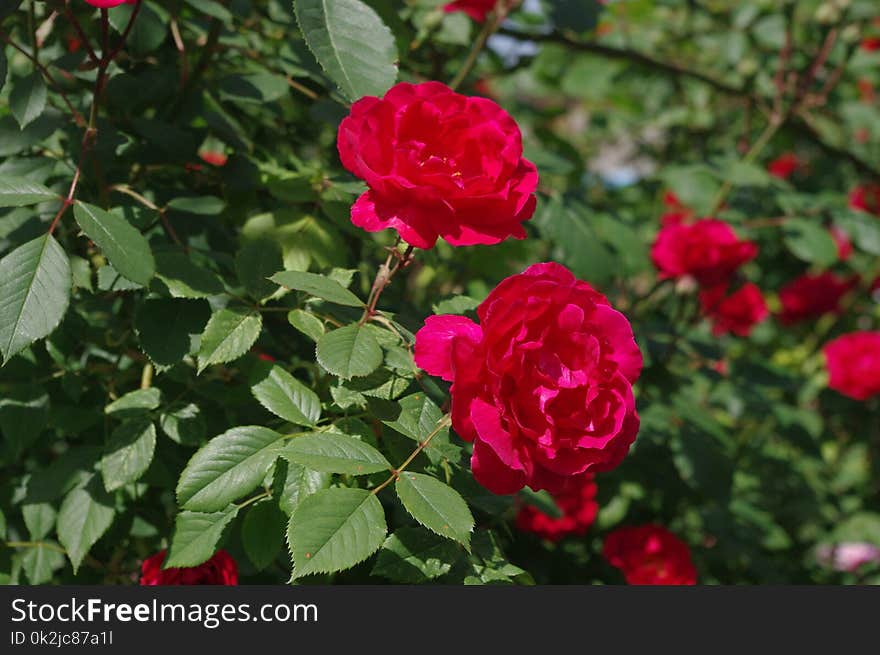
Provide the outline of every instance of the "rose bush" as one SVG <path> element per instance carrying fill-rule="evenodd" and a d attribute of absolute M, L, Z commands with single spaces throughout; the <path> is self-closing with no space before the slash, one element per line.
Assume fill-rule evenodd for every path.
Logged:
<path fill-rule="evenodd" d="M 880 582 L 878 333 L 880 326 L 880 130 L 876 2 L 507 2 L 268 0 L 264 2 L 14 1 L 0 11 L 0 584 L 336 583 L 541 584 L 795 584 Z"/>

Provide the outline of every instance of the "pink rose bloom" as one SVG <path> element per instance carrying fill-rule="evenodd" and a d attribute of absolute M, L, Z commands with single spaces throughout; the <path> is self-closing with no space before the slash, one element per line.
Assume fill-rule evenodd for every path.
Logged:
<path fill-rule="evenodd" d="M 628 320 L 601 294 L 557 263 L 542 263 L 502 281 L 477 308 L 480 324 L 462 316 L 442 315 L 429 317 L 416 335 L 415 361 L 423 370 L 451 382 L 452 425 L 461 438 L 474 443 L 471 465 L 475 479 L 495 494 L 511 494 L 527 485 L 536 490 L 561 491 L 569 478 L 583 473 L 609 470 L 620 464 L 636 437 L 639 424 L 632 387 L 642 369 L 642 357 Z"/>
<path fill-rule="evenodd" d="M 817 558 L 820 563 L 841 572 L 853 572 L 865 564 L 873 562 L 880 562 L 880 547 L 866 542 L 846 542 L 834 545 L 822 545 L 817 550 Z"/>

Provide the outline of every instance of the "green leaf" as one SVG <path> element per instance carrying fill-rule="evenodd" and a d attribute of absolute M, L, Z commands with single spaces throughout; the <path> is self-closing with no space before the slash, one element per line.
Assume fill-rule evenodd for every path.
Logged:
<path fill-rule="evenodd" d="M 319 397 L 311 390 L 278 365 L 267 364 L 258 368 L 250 391 L 260 404 L 274 414 L 294 424 L 306 426 L 314 425 L 321 416 L 321 405 Z"/>
<path fill-rule="evenodd" d="M 30 503 L 22 506 L 22 515 L 30 537 L 31 541 L 38 541 L 44 539 L 55 527 L 57 514 L 53 506 L 46 502 L 41 502 L 37 503 Z"/>
<path fill-rule="evenodd" d="M 142 349 L 153 362 L 161 367 L 172 366 L 194 351 L 196 342 L 209 319 L 209 306 L 205 300 L 163 299 L 148 299 L 138 307 L 135 315 L 134 326 Z"/>
<path fill-rule="evenodd" d="M 28 385 L 4 391 L 4 397 L 0 398 L 0 433 L 2 433 L 6 455 L 14 459 L 18 458 L 23 451 L 37 440 L 47 425 L 49 414 L 49 396 L 43 388 Z"/>
<path fill-rule="evenodd" d="M 58 194 L 43 185 L 24 179 L 4 176 L 0 181 L 0 207 L 17 207 L 35 204 L 59 198 Z"/>
<path fill-rule="evenodd" d="M 222 199 L 211 196 L 194 196 L 192 197 L 180 197 L 172 199 L 167 205 L 168 208 L 188 213 L 200 215 L 215 215 L 221 213 L 225 207 L 225 203 Z"/>
<path fill-rule="evenodd" d="M 176 491 L 179 504 L 186 509 L 205 512 L 216 511 L 251 491 L 260 483 L 277 456 L 283 442 L 281 435 L 264 427 L 252 426 L 234 427 L 214 438 L 194 454 L 181 474 Z"/>
<path fill-rule="evenodd" d="M 117 271 L 131 281 L 143 285 L 147 285 L 155 273 L 156 265 L 149 243 L 143 235 L 126 220 L 115 214 L 85 203 L 77 202 L 74 208 L 74 216 L 82 231 L 99 247 Z"/>
<path fill-rule="evenodd" d="M 102 291 L 129 291 L 143 288 L 143 285 L 138 284 L 131 281 L 122 276 L 113 266 L 108 263 L 98 269 L 97 274 L 98 289 Z"/>
<path fill-rule="evenodd" d="M 286 462 L 287 469 L 284 478 L 283 486 L 279 498 L 279 506 L 288 516 L 292 514 L 300 502 L 306 497 L 321 489 L 327 488 L 330 484 L 331 474 L 312 470 L 292 462 Z"/>
<path fill-rule="evenodd" d="M 0 352 L 5 362 L 35 341 L 50 334 L 59 323 L 67 310 L 72 284 L 72 274 L 66 253 L 51 235 L 44 234 L 18 247 L 0 260 Z"/>
<path fill-rule="evenodd" d="M 381 365 L 383 356 L 381 348 L 372 333 L 356 323 L 329 332 L 319 339 L 317 343 L 316 354 L 319 364 L 330 373 L 346 379 L 369 375 Z"/>
<path fill-rule="evenodd" d="M 79 487 L 68 493 L 63 502 L 58 514 L 57 531 L 59 540 L 66 550 L 75 573 L 89 550 L 107 530 L 113 521 L 115 513 L 111 496 L 93 482 L 86 487 Z"/>
<path fill-rule="evenodd" d="M 294 562 L 293 579 L 316 573 L 329 573 L 350 568 L 373 554 L 382 544 L 387 532 L 384 511 L 377 497 L 364 489 L 332 488 L 319 491 L 301 501 L 290 520 L 288 531 L 288 540 Z"/>
<path fill-rule="evenodd" d="M 161 252 L 156 254 L 156 275 L 167 287 L 171 295 L 178 298 L 205 298 L 223 293 L 224 287 L 219 277 L 212 272 L 195 264 L 186 254 L 175 252 Z"/>
<path fill-rule="evenodd" d="M 266 500 L 258 503 L 248 510 L 242 525 L 242 542 L 245 552 L 250 560 L 258 570 L 264 569 L 275 560 L 284 545 L 287 520 L 284 514 L 273 501 Z"/>
<path fill-rule="evenodd" d="M 147 416 L 142 416 L 124 422 L 115 429 L 110 436 L 100 465 L 105 487 L 109 491 L 113 491 L 140 478 L 149 467 L 154 455 L 156 440 L 156 431 L 151 419 Z"/>
<path fill-rule="evenodd" d="M 53 572 L 63 567 L 65 562 L 64 556 L 59 546 L 53 542 L 40 542 L 29 548 L 22 554 L 22 567 L 31 585 L 40 585 L 52 581 Z"/>
<path fill-rule="evenodd" d="M 223 308 L 213 314 L 208 322 L 202 335 L 198 357 L 199 361 L 198 373 L 202 372 L 206 367 L 212 364 L 229 362 L 242 356 L 250 349 L 260 334 L 262 327 L 262 319 L 261 315 L 246 308 Z"/>
<path fill-rule="evenodd" d="M 160 416 L 159 425 L 163 432 L 174 441 L 182 445 L 197 445 L 205 438 L 207 427 L 206 421 L 197 405 L 190 403 L 169 409 Z"/>
<path fill-rule="evenodd" d="M 161 396 L 161 391 L 155 387 L 151 387 L 146 389 L 139 389 L 125 394 L 116 400 L 105 406 L 104 413 L 110 415 L 117 413 L 150 411 L 159 407 Z"/>
<path fill-rule="evenodd" d="M 415 393 L 400 400 L 399 403 L 401 411 L 398 417 L 392 421 L 383 421 L 383 423 L 405 436 L 416 441 L 421 441 L 434 430 L 443 415 L 439 407 L 423 393 Z M 442 440 L 444 433 L 448 434 L 448 428 L 444 428 L 437 436 Z"/>
<path fill-rule="evenodd" d="M 673 191 L 684 206 L 691 208 L 699 215 L 707 215 L 714 207 L 716 197 L 721 186 L 713 170 L 705 165 L 697 164 L 695 165 L 667 166 L 662 169 L 660 173 L 663 183 Z"/>
<path fill-rule="evenodd" d="M 323 321 L 312 314 L 300 309 L 295 309 L 288 313 L 288 322 L 295 328 L 316 343 L 325 332 Z"/>
<path fill-rule="evenodd" d="M 239 508 L 235 505 L 228 505 L 222 511 L 210 512 L 180 511 L 176 517 L 174 533 L 163 568 L 198 566 L 214 555 L 225 528 L 237 515 Z"/>
<path fill-rule="evenodd" d="M 349 100 L 355 100 L 365 95 L 382 96 L 394 83 L 397 76 L 397 52 L 393 34 L 373 9 L 360 0 L 295 0 L 294 8 L 298 24 L 308 46 L 320 64 Z"/>
<path fill-rule="evenodd" d="M 462 315 L 469 311 L 475 310 L 481 303 L 477 300 L 468 296 L 461 295 L 457 295 L 434 304 L 432 308 L 435 314 L 451 314 Z"/>
<path fill-rule="evenodd" d="M 583 205 L 575 203 L 565 204 L 559 199 L 553 198 L 536 218 L 536 225 L 544 236 L 552 240 L 559 252 L 560 261 L 568 266 L 578 278 L 589 280 L 593 284 L 601 285 L 610 281 L 619 270 L 619 266 L 615 257 L 599 238 L 589 212 Z"/>
<path fill-rule="evenodd" d="M 217 19 L 225 23 L 233 21 L 233 15 L 221 3 L 214 0 L 185 0 L 187 4 L 199 11 L 207 15 Z"/>
<path fill-rule="evenodd" d="M 836 262 L 838 254 L 836 245 L 828 230 L 819 223 L 804 219 L 793 219 L 786 222 L 784 229 L 785 233 L 784 242 L 787 247 L 795 256 L 804 261 L 822 266 L 829 266 Z"/>
<path fill-rule="evenodd" d="M 455 490 L 431 476 L 407 471 L 401 474 L 396 484 L 396 491 L 405 508 L 420 523 L 437 534 L 458 541 L 469 549 L 471 533 L 474 527 L 474 519 L 464 500 Z"/>
<path fill-rule="evenodd" d="M 273 294 L 278 289 L 278 285 L 267 279 L 284 268 L 282 253 L 280 246 L 274 241 L 267 239 L 248 240 L 237 254 L 235 263 L 239 279 L 251 296 L 257 299 L 263 299 Z"/>
<path fill-rule="evenodd" d="M 401 527 L 388 537 L 379 552 L 371 575 L 384 577 L 394 582 L 405 584 L 413 584 L 426 582 L 449 572 L 460 551 L 455 544 L 420 527 Z"/>
<path fill-rule="evenodd" d="M 15 79 L 9 98 L 9 106 L 13 115 L 22 129 L 39 117 L 45 108 L 47 95 L 47 89 L 41 73 L 35 71 L 23 78 Z"/>
<path fill-rule="evenodd" d="M 290 462 L 302 465 L 312 470 L 333 473 L 342 473 L 354 475 L 368 474 L 391 469 L 391 465 L 379 451 L 355 437 L 336 432 L 326 432 L 309 434 L 291 439 L 281 452 L 282 456 Z"/>
<path fill-rule="evenodd" d="M 312 273 L 297 271 L 282 271 L 274 275 L 269 279 L 286 288 L 301 291 L 336 304 L 354 307 L 363 307 L 364 303 L 353 293 L 334 280 L 325 276 Z"/>

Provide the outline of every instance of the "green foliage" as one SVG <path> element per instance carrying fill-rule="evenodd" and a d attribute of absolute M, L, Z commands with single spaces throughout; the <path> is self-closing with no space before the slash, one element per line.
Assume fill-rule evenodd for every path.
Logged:
<path fill-rule="evenodd" d="M 387 532 L 384 514 L 381 504 L 374 494 L 362 489 L 331 488 L 319 491 L 302 500 L 291 517 L 288 529 L 288 541 L 294 562 L 293 579 L 316 573 L 330 573 L 351 567 L 373 554 L 382 544 Z"/>

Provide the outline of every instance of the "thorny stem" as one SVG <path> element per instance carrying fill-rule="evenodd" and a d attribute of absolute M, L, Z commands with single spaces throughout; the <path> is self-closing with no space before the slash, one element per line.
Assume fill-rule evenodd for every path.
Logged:
<path fill-rule="evenodd" d="M 400 473 L 402 473 L 423 450 L 428 447 L 433 438 L 443 430 L 451 425 L 451 416 L 447 414 L 439 420 L 436 426 L 426 438 L 420 442 L 417 447 L 404 462 L 394 469 L 388 479 L 373 489 L 371 493 L 375 495 L 394 481 L 399 478 Z"/>
<path fill-rule="evenodd" d="M 116 49 L 109 53 L 109 17 L 107 9 L 101 9 L 102 35 L 102 56 L 99 61 L 88 122 L 85 129 L 81 143 L 80 155 L 68 193 L 61 206 L 52 221 L 48 229 L 48 235 L 52 234 L 69 207 L 74 204 L 77 188 L 82 172 L 83 166 L 97 138 L 97 120 L 100 102 L 106 83 L 107 71 L 113 59 L 121 48 L 133 25 L 142 1 L 138 0 L 128 24 Z"/>
<path fill-rule="evenodd" d="M 400 269 L 408 267 L 414 259 L 414 247 L 409 245 L 402 255 L 397 248 L 399 238 L 397 243 L 391 248 L 385 262 L 379 267 L 370 292 L 365 310 L 359 322 L 361 326 L 376 314 L 376 307 L 382 294 Z M 396 261 L 392 267 L 392 261 L 396 259 Z"/>

